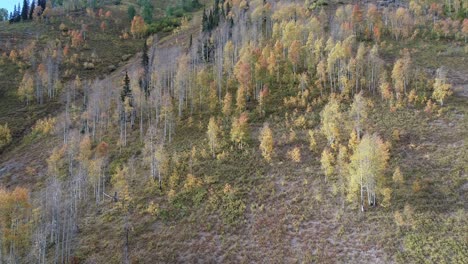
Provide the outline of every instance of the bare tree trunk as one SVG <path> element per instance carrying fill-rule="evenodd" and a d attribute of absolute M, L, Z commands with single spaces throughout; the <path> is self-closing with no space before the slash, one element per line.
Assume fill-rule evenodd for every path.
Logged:
<path fill-rule="evenodd" d="M 125 264 L 129 264 L 129 231 L 128 216 L 125 217 L 124 234 L 125 238 L 124 246 L 123 259 L 123 263 Z"/>

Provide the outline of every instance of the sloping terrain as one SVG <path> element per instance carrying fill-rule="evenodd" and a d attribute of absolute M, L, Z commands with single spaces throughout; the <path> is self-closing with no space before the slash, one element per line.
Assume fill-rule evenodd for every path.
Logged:
<path fill-rule="evenodd" d="M 0 239 L 0 261 L 79 263 L 465 263 L 468 259 L 468 222 L 467 218 L 468 168 L 468 81 L 466 44 L 458 31 L 444 35 L 433 29 L 431 13 L 418 15 L 413 9 L 402 11 L 411 22 L 395 19 L 398 10 L 388 1 L 381 1 L 377 13 L 393 22 L 364 30 L 372 20 L 372 5 L 350 5 L 333 1 L 327 5 L 317 1 L 279 3 L 271 1 L 217 1 L 219 10 L 206 3 L 205 10 L 191 13 L 192 18 L 174 31 L 149 36 L 143 48 L 144 38 L 121 38 L 129 20 L 103 31 L 100 18 L 93 18 L 85 45 L 72 50 L 79 58 L 76 64 L 64 58 L 60 78 L 64 87 L 60 95 L 40 105 L 34 102 L 28 105 L 17 97 L 17 89 L 25 72 L 33 66 L 15 62 L 5 56 L 0 59 L 0 124 L 9 123 L 14 140 L 0 152 L 0 192 L 22 186 L 31 190 L 25 209 L 16 211 L 0 206 L 0 230 L 14 231 L 17 235 Z M 358 94 L 365 98 L 366 120 L 362 125 L 362 134 L 378 136 L 388 150 L 389 158 L 376 181 L 376 203 L 361 201 L 352 184 L 355 153 L 365 137 L 357 138 L 352 111 Z M 38 49 L 44 49 L 53 38 L 65 46 L 71 38 L 58 29 L 63 22 L 71 29 L 79 27 L 87 12 L 83 10 L 47 23 L 0 25 L 0 39 L 10 39 L 10 45 L 0 46 L 2 54 L 36 39 L 30 32 L 39 33 Z M 440 77 L 438 69 L 443 69 L 454 93 L 441 104 L 434 96 L 434 82 Z M 398 78 L 393 75 L 398 61 L 410 64 L 408 86 L 398 91 Z M 326 132 L 325 109 L 338 101 L 337 119 L 331 131 L 337 135 L 332 141 Z M 47 116 L 55 117 L 54 131 L 48 134 L 35 132 L 32 126 Z M 271 161 L 261 150 L 266 125 L 272 132 Z M 116 18 L 125 16 L 125 8 L 134 2 L 122 1 L 123 6 L 106 5 Z M 10 218 L 24 225 L 24 233 L 5 224 Z M 407 34 L 399 32 L 392 19 L 411 29 Z M 327 172 L 325 152 L 330 151 L 332 172 Z M 77 86 L 76 75 L 86 87 L 74 94 Z M 164 8 L 154 1 L 156 14 L 162 15 Z M 431 1 L 415 1 L 427 10 Z M 382 88 L 388 78 L 390 96 Z M 356 63 L 363 46 L 362 64 Z M 446 12 L 445 17 L 464 21 Z M 151 92 L 145 94 L 145 79 Z"/>

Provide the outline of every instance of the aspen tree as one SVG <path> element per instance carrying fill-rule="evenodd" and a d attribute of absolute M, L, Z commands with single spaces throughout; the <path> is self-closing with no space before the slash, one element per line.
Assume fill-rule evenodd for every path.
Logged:
<path fill-rule="evenodd" d="M 265 106 L 267 99 L 269 95 L 269 90 L 267 85 L 264 85 L 264 86 L 259 93 L 258 104 L 259 111 L 262 116 L 265 114 Z"/>
<path fill-rule="evenodd" d="M 236 99 L 236 103 L 237 111 L 240 112 L 244 111 L 246 106 L 246 91 L 244 87 L 242 86 L 240 86 L 237 90 Z"/>
<path fill-rule="evenodd" d="M 129 204 L 130 203 L 132 199 L 130 195 L 128 183 L 129 168 L 126 166 L 122 166 L 124 167 L 118 167 L 114 174 L 112 175 L 111 182 L 115 190 L 116 190 L 119 204 L 124 208 L 128 208 Z"/>
<path fill-rule="evenodd" d="M 212 153 L 213 158 L 217 157 L 216 156 L 216 151 L 219 146 L 219 139 L 220 129 L 214 117 L 210 117 L 207 129 L 207 135 L 209 143 L 210 149 Z"/>
<path fill-rule="evenodd" d="M 140 38 L 146 33 L 147 27 L 142 17 L 137 15 L 138 16 L 134 16 L 132 21 L 131 24 L 131 30 L 130 30 L 134 38 Z"/>
<path fill-rule="evenodd" d="M 341 135 L 342 125 L 343 116 L 341 112 L 338 100 L 332 97 L 329 102 L 325 106 L 320 114 L 321 118 L 321 130 L 324 135 L 327 139 L 328 145 L 332 146 L 336 143 L 338 143 Z"/>
<path fill-rule="evenodd" d="M 309 147 L 309 150 L 312 151 L 316 151 L 317 149 L 317 145 L 316 138 L 315 133 L 316 135 L 315 131 L 311 130 L 308 130 Z"/>
<path fill-rule="evenodd" d="M 363 130 L 363 128 L 367 122 L 368 114 L 367 103 L 365 98 L 363 97 L 362 92 L 355 94 L 353 102 L 351 106 L 350 112 L 349 112 L 351 120 L 353 121 L 353 126 L 357 133 L 357 137 L 360 138 Z"/>
<path fill-rule="evenodd" d="M 294 79 L 297 71 L 297 69 L 300 63 L 300 53 L 301 45 L 299 41 L 295 40 L 291 43 L 291 44 L 288 51 L 288 58 L 291 63 L 293 67 L 293 71 L 294 77 Z"/>
<path fill-rule="evenodd" d="M 302 159 L 301 152 L 300 148 L 297 146 L 290 150 L 289 150 L 287 154 L 290 159 L 295 163 L 300 163 Z"/>
<path fill-rule="evenodd" d="M 30 73 L 25 73 L 18 89 L 17 94 L 20 99 L 26 102 L 26 105 L 29 105 L 29 103 L 34 97 L 34 82 L 33 78 Z"/>
<path fill-rule="evenodd" d="M 393 97 L 393 92 L 391 88 L 391 85 L 388 80 L 387 73 L 385 71 L 381 74 L 379 82 L 379 88 L 382 99 L 388 101 L 392 99 Z"/>
<path fill-rule="evenodd" d="M 462 31 L 464 38 L 466 44 L 468 37 L 468 18 L 465 18 L 462 23 Z"/>
<path fill-rule="evenodd" d="M 223 100 L 223 103 L 222 112 L 225 117 L 229 117 L 231 115 L 232 111 L 232 97 L 231 93 L 227 92 Z"/>
<path fill-rule="evenodd" d="M 404 91 L 404 84 L 403 61 L 402 59 L 398 59 L 395 63 L 392 72 L 393 85 L 395 89 L 396 95 L 397 100 L 401 100 L 402 95 Z"/>
<path fill-rule="evenodd" d="M 325 148 L 323 152 L 322 153 L 320 163 L 321 161 L 321 167 L 325 175 L 325 176 L 330 177 L 335 171 L 334 165 L 335 163 L 335 158 L 333 154 L 329 148 Z"/>
<path fill-rule="evenodd" d="M 444 103 L 444 100 L 448 97 L 453 94 L 452 90 L 451 89 L 451 85 L 447 83 L 446 79 L 446 75 L 443 69 L 439 68 L 437 71 L 437 75 L 435 79 L 434 86 L 433 85 L 434 90 L 432 96 L 433 99 L 439 101 L 441 105 L 442 107 Z"/>
<path fill-rule="evenodd" d="M 262 155 L 265 159 L 267 162 L 271 162 L 272 156 L 274 153 L 274 141 L 273 134 L 270 128 L 268 123 L 265 123 L 263 127 L 260 132 L 259 138 L 260 144 L 260 149 L 262 153 Z"/>
<path fill-rule="evenodd" d="M 403 184 L 404 180 L 403 173 L 402 175 L 401 170 L 399 166 L 397 166 L 392 176 L 393 183 L 394 182 L 398 184 Z"/>
<path fill-rule="evenodd" d="M 388 147 L 377 134 L 371 134 L 373 135 L 365 134 L 351 157 L 351 161 L 349 169 L 350 170 L 348 199 L 352 200 L 356 200 L 356 194 L 360 193 L 360 199 L 361 210 L 363 209 L 364 201 L 364 193 L 367 192 L 367 201 L 370 206 L 375 206 L 376 196 L 382 183 L 389 156 L 389 152 Z"/>
<path fill-rule="evenodd" d="M 9 144 L 12 140 L 11 132 L 9 128 L 8 129 L 8 124 L 3 124 L 5 125 L 0 125 L 0 148 L 1 148 Z"/>
<path fill-rule="evenodd" d="M 247 112 L 244 112 L 240 114 L 239 118 L 234 118 L 230 134 L 231 134 L 231 141 L 232 141 L 238 145 L 241 150 L 247 141 L 249 136 L 248 125 L 248 116 Z"/>

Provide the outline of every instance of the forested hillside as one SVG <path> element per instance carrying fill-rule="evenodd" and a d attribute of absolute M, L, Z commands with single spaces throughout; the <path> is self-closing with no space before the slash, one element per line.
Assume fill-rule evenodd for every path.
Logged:
<path fill-rule="evenodd" d="M 468 147 L 468 4 L 465 0 L 299 1 L 247 0 L 173 0 L 51 0 L 21 1 L 10 14 L 0 11 L 0 263 L 468 263 Z"/>

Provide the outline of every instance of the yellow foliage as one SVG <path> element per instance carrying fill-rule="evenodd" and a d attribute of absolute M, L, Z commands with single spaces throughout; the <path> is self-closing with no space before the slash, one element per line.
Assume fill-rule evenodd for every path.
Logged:
<path fill-rule="evenodd" d="M 289 134 L 288 139 L 290 143 L 294 142 L 297 138 L 297 136 L 296 132 L 292 129 L 290 129 L 290 133 Z"/>
<path fill-rule="evenodd" d="M 147 27 L 142 17 L 137 15 L 137 16 L 134 17 L 131 23 L 131 32 L 134 38 L 140 38 L 146 33 Z"/>
<path fill-rule="evenodd" d="M 32 75 L 29 73 L 25 73 L 18 89 L 17 94 L 20 99 L 26 101 L 26 104 L 30 104 L 29 103 L 34 97 L 34 81 Z"/>
<path fill-rule="evenodd" d="M 211 117 L 209 121 L 208 127 L 207 134 L 208 139 L 210 148 L 214 159 L 216 151 L 218 149 L 219 145 L 219 138 L 218 140 L 221 131 L 214 117 Z"/>
<path fill-rule="evenodd" d="M 419 193 L 422 189 L 422 184 L 420 179 L 416 179 L 413 183 L 412 185 L 412 189 L 414 193 Z"/>
<path fill-rule="evenodd" d="M 157 216 L 159 213 L 159 211 L 160 209 L 158 204 L 153 202 L 154 201 L 151 201 L 148 206 L 146 210 L 146 212 L 153 216 Z"/>
<path fill-rule="evenodd" d="M 11 132 L 9 128 L 8 129 L 8 124 L 4 124 L 6 125 L 0 125 L 0 148 L 1 148 L 9 144 L 12 140 Z"/>
<path fill-rule="evenodd" d="M 354 151 L 354 150 L 359 143 L 359 139 L 355 130 L 354 129 L 351 133 L 350 138 L 348 142 L 348 148 L 353 151 Z"/>
<path fill-rule="evenodd" d="M 184 189 L 186 190 L 190 190 L 197 187 L 200 187 L 202 183 L 202 181 L 193 175 L 192 174 L 188 174 L 184 184 Z"/>
<path fill-rule="evenodd" d="M 388 188 L 383 188 L 381 191 L 383 198 L 381 205 L 384 207 L 386 207 L 390 206 L 391 203 L 392 189 Z"/>
<path fill-rule="evenodd" d="M 324 108 L 321 113 L 321 130 L 327 139 L 329 146 L 336 142 L 334 141 L 339 141 L 340 135 L 342 129 L 343 117 L 340 111 L 340 106 L 338 101 L 333 97 L 332 97 L 329 102 Z"/>
<path fill-rule="evenodd" d="M 129 204 L 132 200 L 129 190 L 128 182 L 127 178 L 129 173 L 129 170 L 127 166 L 122 167 L 124 168 L 118 168 L 112 176 L 111 182 L 113 186 L 117 192 L 120 206 L 124 208 Z"/>
<path fill-rule="evenodd" d="M 175 169 L 174 171 L 169 178 L 169 186 L 172 190 L 173 189 L 177 188 L 178 184 L 179 184 L 180 178 L 179 174 Z"/>
<path fill-rule="evenodd" d="M 451 85 L 445 82 L 445 79 L 440 78 L 436 78 L 434 85 L 434 90 L 432 96 L 433 99 L 439 101 L 442 106 L 443 106 L 444 100 L 449 96 L 453 94 L 453 92 L 451 88 Z"/>
<path fill-rule="evenodd" d="M 237 111 L 240 112 L 244 110 L 246 106 L 246 89 L 242 86 L 240 86 L 237 91 L 236 99 L 236 103 Z"/>
<path fill-rule="evenodd" d="M 321 167 L 324 172 L 324 173 L 326 176 L 330 176 L 334 173 L 335 169 L 334 167 L 335 159 L 333 154 L 330 150 L 329 148 L 325 148 L 323 152 L 322 151 L 321 162 Z"/>
<path fill-rule="evenodd" d="M 315 132 L 312 130 L 308 130 L 309 145 L 309 149 L 312 151 L 316 151 L 317 147 L 317 143 L 315 137 Z"/>
<path fill-rule="evenodd" d="M 287 153 L 289 158 L 294 162 L 296 163 L 300 163 L 301 161 L 301 152 L 300 148 L 296 146 L 297 147 L 295 147 Z"/>
<path fill-rule="evenodd" d="M 56 121 L 56 118 L 50 117 L 48 118 L 46 118 L 38 120 L 34 126 L 32 130 L 35 133 L 43 134 L 45 135 L 49 134 L 53 134 Z"/>
<path fill-rule="evenodd" d="M 243 145 L 246 143 L 249 136 L 248 131 L 248 114 L 244 111 L 240 116 L 239 118 L 234 118 L 231 130 L 231 141 L 238 144 L 241 149 L 242 149 Z"/>
<path fill-rule="evenodd" d="M 225 96 L 223 100 L 223 102 L 222 113 L 227 117 L 231 115 L 232 111 L 232 96 L 228 91 Z"/>
<path fill-rule="evenodd" d="M 260 132 L 259 141 L 260 139 L 260 149 L 262 153 L 262 155 L 265 159 L 266 161 L 270 162 L 274 153 L 274 143 L 273 134 L 270 128 L 269 127 L 268 123 L 265 123 L 261 131 Z"/>
<path fill-rule="evenodd" d="M 399 184 L 403 184 L 404 180 L 404 176 L 402 174 L 399 165 L 395 170 L 393 174 L 392 179 L 395 183 Z"/>

